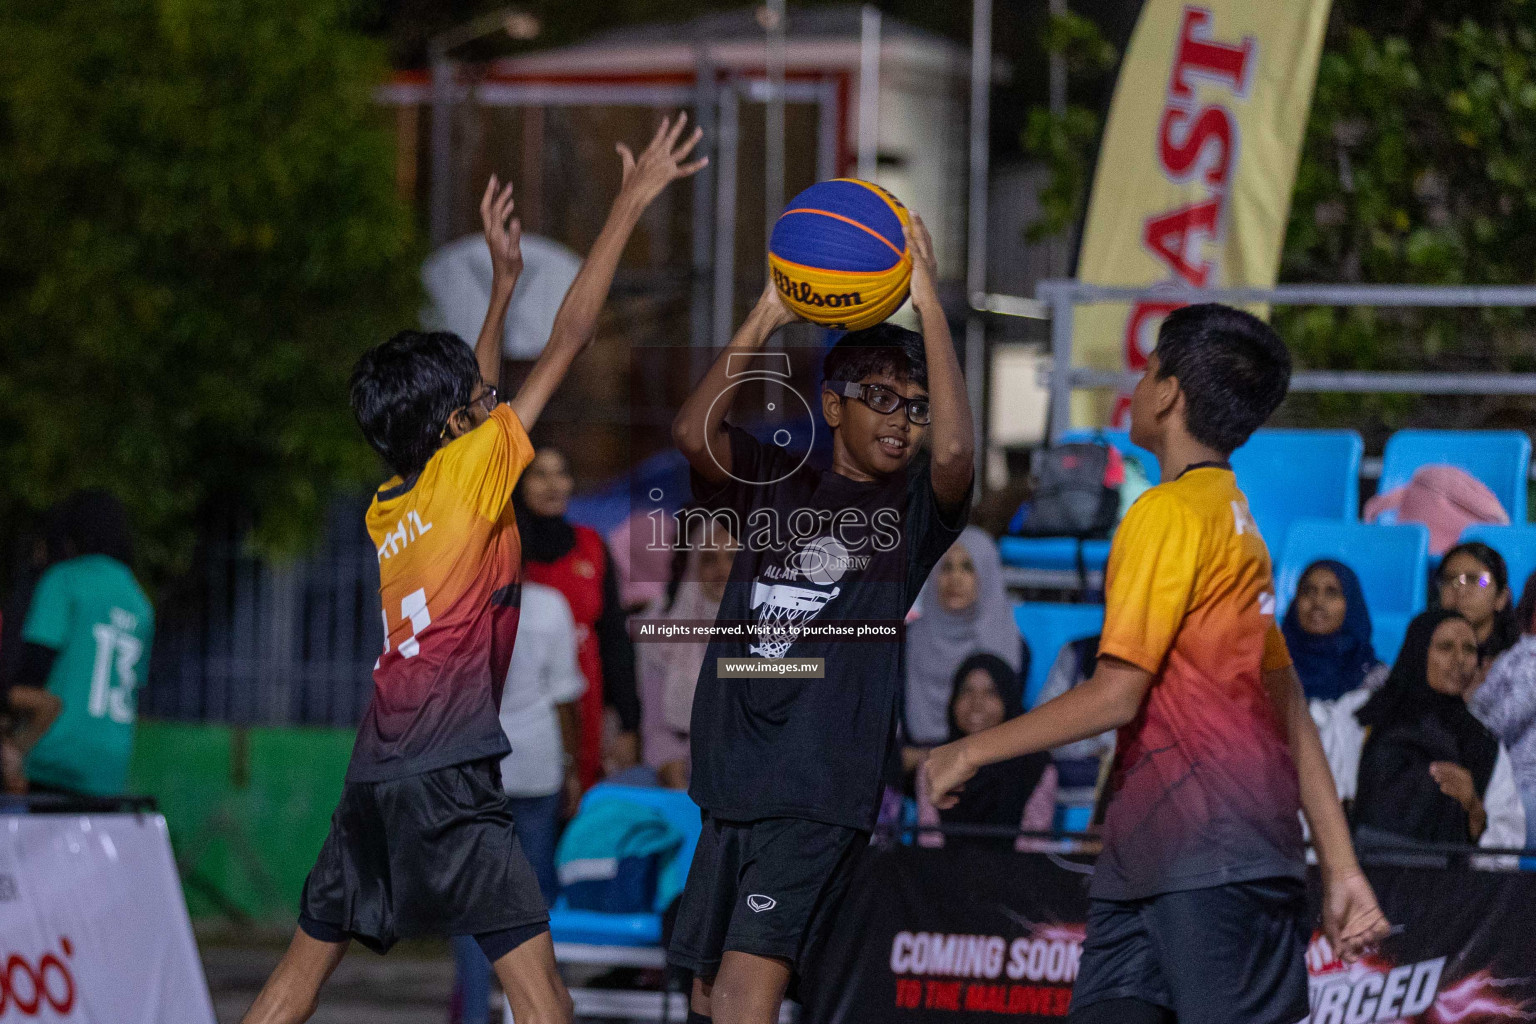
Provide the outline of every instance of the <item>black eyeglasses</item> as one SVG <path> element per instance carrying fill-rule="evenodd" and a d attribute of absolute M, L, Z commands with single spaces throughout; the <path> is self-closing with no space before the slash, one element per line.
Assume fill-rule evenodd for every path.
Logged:
<path fill-rule="evenodd" d="M 888 414 L 905 404 L 907 418 L 915 425 L 928 425 L 931 419 L 930 400 L 926 398 L 907 398 L 882 385 L 845 382 L 833 388 L 835 392 L 845 397 L 858 399 L 877 413 Z"/>
<path fill-rule="evenodd" d="M 467 412 L 476 406 L 481 406 L 488 416 L 495 408 L 499 400 L 499 393 L 497 387 L 488 383 L 481 383 L 485 390 L 466 405 L 454 410 L 449 416 L 440 433 L 440 440 L 447 438 L 453 418 L 461 412 Z"/>

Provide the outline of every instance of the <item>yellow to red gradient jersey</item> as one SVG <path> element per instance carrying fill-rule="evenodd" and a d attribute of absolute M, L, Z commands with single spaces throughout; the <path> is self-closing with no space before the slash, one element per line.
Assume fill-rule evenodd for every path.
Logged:
<path fill-rule="evenodd" d="M 1284 732 L 1264 685 L 1262 674 L 1291 664 L 1276 621 L 1270 557 L 1229 467 L 1204 464 L 1148 491 L 1135 503 L 1116 532 L 1107 569 L 1105 628 L 1098 651 L 1152 672 L 1153 680 L 1139 715 L 1119 732 L 1104 832 L 1104 852 L 1096 864 L 1092 893 L 1096 898 L 1124 900 L 1268 877 L 1302 877 L 1304 870 L 1297 775 Z"/>
<path fill-rule="evenodd" d="M 378 555 L 386 645 L 374 671 L 374 692 L 354 748 L 347 780 L 365 782 L 396 778 L 485 757 L 503 757 L 510 749 L 497 715 L 501 693 L 516 634 L 519 613 L 521 550 L 511 499 L 514 486 L 534 454 L 525 430 L 509 406 L 499 405 L 482 425 L 442 447 L 414 478 L 389 480 L 376 494 L 365 518 Z"/>

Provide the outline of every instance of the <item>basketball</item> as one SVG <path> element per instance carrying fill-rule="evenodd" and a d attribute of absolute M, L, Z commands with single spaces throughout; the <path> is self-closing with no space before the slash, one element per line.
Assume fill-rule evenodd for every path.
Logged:
<path fill-rule="evenodd" d="M 776 221 L 769 244 L 769 266 L 776 287 L 791 311 L 811 322 L 836 329 L 859 330 L 873 326 L 889 318 L 907 298 L 913 263 L 904 234 L 909 218 L 904 205 L 887 191 L 869 182 L 853 179 L 833 179 L 813 185 L 795 197 Z"/>

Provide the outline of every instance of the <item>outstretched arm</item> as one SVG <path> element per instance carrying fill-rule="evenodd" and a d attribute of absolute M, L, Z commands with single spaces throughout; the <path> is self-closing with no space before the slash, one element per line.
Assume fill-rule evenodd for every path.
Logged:
<path fill-rule="evenodd" d="M 499 382 L 505 320 L 516 283 L 523 269 L 523 260 L 520 247 L 521 221 L 512 216 L 515 207 L 512 184 L 501 186 L 498 177 L 493 174 L 487 184 L 480 208 L 484 233 L 492 259 L 492 294 L 486 317 L 475 346 L 475 353 L 482 380 L 493 385 Z"/>
<path fill-rule="evenodd" d="M 760 351 L 767 339 L 777 330 L 795 319 L 770 280 L 749 316 L 680 409 L 672 424 L 673 441 L 698 475 L 713 486 L 722 486 L 728 481 L 731 464 L 730 446 L 724 440 L 727 403 L 714 401 L 729 384 L 728 370 L 731 356 Z"/>
<path fill-rule="evenodd" d="M 1124 726 L 1136 717 L 1153 678 L 1146 670 L 1114 657 L 1101 655 L 1093 677 L 1032 711 L 994 727 L 944 745 L 932 751 L 924 767 L 935 805 L 943 809 L 954 805 L 965 782 L 986 765 L 1050 749 Z"/>
<path fill-rule="evenodd" d="M 511 404 L 525 429 L 530 430 L 577 355 L 590 344 L 625 245 L 645 209 L 671 182 L 693 175 L 707 163 L 707 157 L 683 164 L 703 135 L 699 128 L 683 138 L 688 115 L 682 113 L 675 122 L 665 117 L 638 160 L 623 142 L 615 145 L 623 162 L 623 180 L 619 194 L 598 237 L 566 295 L 555 319 L 550 339 Z"/>
<path fill-rule="evenodd" d="M 913 213 L 907 235 L 913 258 L 911 293 L 913 305 L 920 318 L 927 366 L 931 414 L 929 433 L 931 452 L 931 477 L 933 489 L 941 507 L 953 508 L 965 499 L 971 487 L 974 469 L 974 432 L 971 408 L 946 317 L 936 291 L 937 271 L 931 238 L 919 215 Z"/>
<path fill-rule="evenodd" d="M 1263 680 L 1287 738 L 1299 780 L 1302 808 L 1310 828 L 1324 884 L 1324 928 L 1336 954 L 1346 962 L 1353 961 L 1389 933 L 1389 925 L 1357 861 L 1335 785 L 1301 685 L 1292 666 L 1266 672 Z"/>

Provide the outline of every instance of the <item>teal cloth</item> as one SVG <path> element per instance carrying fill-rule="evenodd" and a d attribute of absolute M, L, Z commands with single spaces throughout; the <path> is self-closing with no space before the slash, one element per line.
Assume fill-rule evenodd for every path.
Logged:
<path fill-rule="evenodd" d="M 571 861 L 658 855 L 662 858 L 656 906 L 664 909 L 681 893 L 686 873 L 671 869 L 685 837 L 660 812 L 649 806 L 621 799 L 606 799 L 584 807 L 567 827 L 556 850 L 557 871 Z"/>

